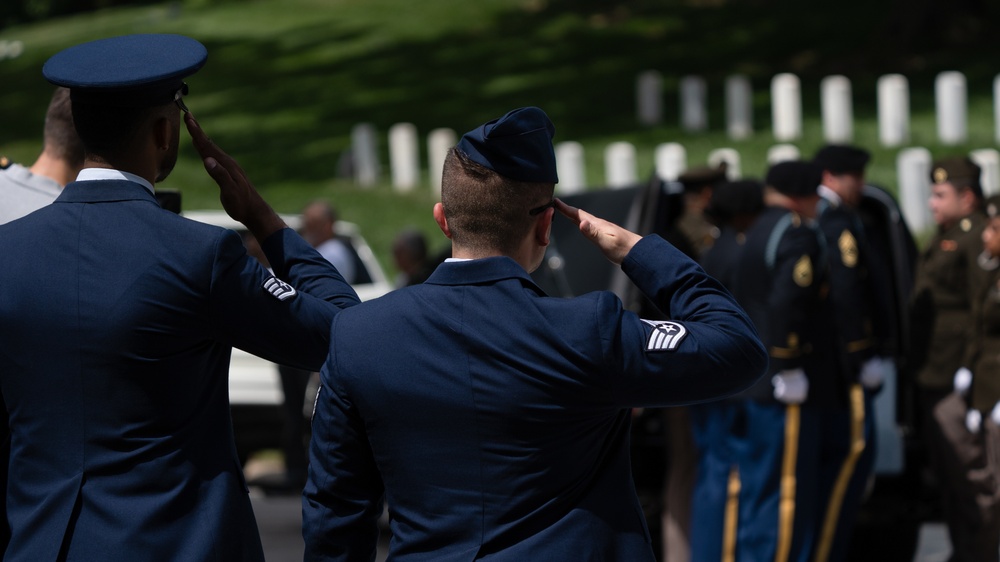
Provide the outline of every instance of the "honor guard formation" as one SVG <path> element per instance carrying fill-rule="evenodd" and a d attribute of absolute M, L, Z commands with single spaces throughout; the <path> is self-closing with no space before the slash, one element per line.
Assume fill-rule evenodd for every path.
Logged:
<path fill-rule="evenodd" d="M 302 398 L 311 378 L 318 378 L 310 428 L 300 427 L 303 400 L 287 400 L 284 486 L 301 494 L 306 560 L 373 560 L 380 532 L 390 532 L 389 560 L 845 561 L 874 472 L 877 448 L 875 401 L 891 376 L 915 380 L 921 437 L 957 561 L 997 561 L 1000 538 L 1000 196 L 984 201 L 979 167 L 965 157 L 934 162 L 930 206 L 938 230 L 905 276 L 889 238 L 913 239 L 906 228 L 866 211 L 872 199 L 894 207 L 890 195 L 864 182 L 870 153 L 855 146 L 825 145 L 809 160 L 776 162 L 761 179 L 728 180 L 725 166 L 693 168 L 681 176 L 648 228 L 626 228 L 553 196 L 558 179 L 553 143 L 556 127 L 540 107 L 521 107 L 468 131 L 446 155 L 440 201 L 429 210 L 452 250 L 449 259 L 429 269 L 423 235 L 404 230 L 393 247 L 403 275 L 396 290 L 362 304 L 352 288 L 354 264 L 332 232 L 337 212 L 325 201 L 308 205 L 301 237 L 272 210 L 236 161 L 209 139 L 187 104 L 187 78 L 207 65 L 208 49 L 188 36 L 151 34 L 114 37 L 73 46 L 51 57 L 40 72 L 56 87 L 45 121 L 43 151 L 31 167 L 5 161 L 0 170 L 0 390 L 6 410 L 0 545 L 8 560 L 264 560 L 263 549 L 233 435 L 227 382 L 233 347 L 280 364 L 285 393 Z M 550 297 L 532 275 L 550 252 L 559 220 L 644 296 L 641 307 L 628 306 L 611 290 Z M 229 215 L 247 227 L 253 258 L 235 232 L 185 219 L 161 205 L 154 185 L 168 177 L 188 136 Z M 635 418 L 662 413 L 667 459 L 658 521 L 650 521 L 633 475 L 643 461 L 631 448 Z"/>

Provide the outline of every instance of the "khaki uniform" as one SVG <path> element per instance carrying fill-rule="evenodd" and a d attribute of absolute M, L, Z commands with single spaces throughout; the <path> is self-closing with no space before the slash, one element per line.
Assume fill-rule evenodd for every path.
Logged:
<path fill-rule="evenodd" d="M 913 365 L 918 366 L 916 381 L 920 388 L 947 391 L 951 389 L 955 371 L 962 367 L 967 352 L 966 347 L 972 336 L 972 296 L 979 285 L 977 259 L 982 250 L 981 235 L 986 218 L 977 211 L 934 237 L 920 256 L 913 298 Z"/>
<path fill-rule="evenodd" d="M 985 562 L 996 559 L 996 547 L 992 557 L 982 558 L 983 544 L 994 543 L 993 533 L 985 534 L 971 530 L 993 517 L 993 507 L 986 504 L 977 509 L 975 497 L 980 494 L 970 480 L 970 467 L 984 465 L 987 454 L 980 436 L 970 433 L 965 424 L 966 402 L 952 390 L 955 372 L 970 361 L 976 330 L 975 310 L 981 310 L 976 297 L 984 286 L 985 273 L 976 260 L 982 251 L 981 235 L 986 218 L 977 211 L 935 236 L 920 257 L 913 297 L 911 359 L 916 369 L 916 382 L 919 390 L 922 428 L 929 464 L 937 477 L 955 560 Z M 990 486 L 978 486 L 984 490 Z"/>
<path fill-rule="evenodd" d="M 994 405 L 1000 402 L 1000 268 L 995 262 L 990 264 L 991 268 L 985 271 L 982 285 L 976 295 L 975 308 L 975 335 L 967 363 L 974 374 L 970 391 L 970 406 L 986 415 L 993 409 Z"/>
<path fill-rule="evenodd" d="M 949 505 L 949 524 L 955 561 L 996 562 L 1000 551 L 1000 429 L 989 414 L 1000 399 L 1000 270 L 995 263 L 980 270 L 986 275 L 974 296 L 974 335 L 966 363 L 972 369 L 973 375 L 968 402 L 957 393 L 950 394 L 935 407 L 934 415 L 948 448 L 941 450 L 940 465 L 945 471 Z M 972 432 L 964 422 L 969 406 L 983 414 L 982 428 Z"/>

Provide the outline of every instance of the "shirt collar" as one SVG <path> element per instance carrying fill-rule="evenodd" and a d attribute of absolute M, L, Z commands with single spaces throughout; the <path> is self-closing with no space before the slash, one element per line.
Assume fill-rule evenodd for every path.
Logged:
<path fill-rule="evenodd" d="M 104 180 L 122 180 L 129 181 L 140 184 L 144 187 L 151 193 L 155 195 L 155 191 L 152 184 L 143 178 L 131 173 L 112 169 L 102 168 L 86 168 L 81 170 L 76 179 L 77 182 Z"/>
<path fill-rule="evenodd" d="M 830 202 L 834 206 L 840 206 L 842 203 L 842 198 L 834 191 L 830 188 L 826 186 L 821 184 L 818 189 L 818 192 L 820 196 Z"/>

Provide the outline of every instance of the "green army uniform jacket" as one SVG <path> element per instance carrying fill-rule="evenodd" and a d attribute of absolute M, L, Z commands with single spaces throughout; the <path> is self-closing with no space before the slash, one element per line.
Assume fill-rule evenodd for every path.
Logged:
<path fill-rule="evenodd" d="M 916 370 L 916 381 L 919 386 L 934 389 L 951 388 L 955 371 L 964 365 L 967 358 L 967 346 L 973 336 L 972 308 L 977 287 L 982 287 L 982 270 L 977 264 L 977 259 L 982 250 L 981 235 L 986 217 L 977 211 L 947 229 L 938 232 L 921 254 L 918 265 L 912 304 L 912 365 Z"/>

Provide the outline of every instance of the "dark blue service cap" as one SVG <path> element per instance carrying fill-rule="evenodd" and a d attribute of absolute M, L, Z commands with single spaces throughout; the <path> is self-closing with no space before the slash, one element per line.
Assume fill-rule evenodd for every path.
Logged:
<path fill-rule="evenodd" d="M 764 208 L 763 185 L 760 181 L 750 179 L 722 183 L 713 190 L 707 212 L 725 221 L 740 215 L 752 216 L 760 213 Z"/>
<path fill-rule="evenodd" d="M 820 167 L 810 162 L 802 161 L 785 161 L 773 165 L 769 170 L 766 177 L 765 183 L 779 192 L 791 197 L 804 197 L 815 195 L 822 180 L 822 171 Z"/>
<path fill-rule="evenodd" d="M 834 174 L 857 173 L 863 173 L 870 159 L 870 153 L 864 149 L 847 145 L 826 145 L 817 152 L 813 159 L 813 163 Z"/>
<path fill-rule="evenodd" d="M 507 178 L 519 181 L 539 183 L 558 183 L 556 163 L 552 139 L 556 129 L 544 111 L 536 107 L 526 107 L 513 110 L 499 118 L 488 122 L 462 136 L 456 147 L 463 152 L 472 160 Z"/>
<path fill-rule="evenodd" d="M 97 40 L 70 47 L 51 57 L 43 66 L 42 73 L 47 80 L 55 85 L 69 87 L 74 100 L 97 104 L 130 107 L 143 107 L 165 104 L 173 100 L 175 93 L 185 87 L 183 78 L 193 74 L 205 64 L 208 50 L 199 42 L 186 36 L 167 34 L 136 34 Z"/>

